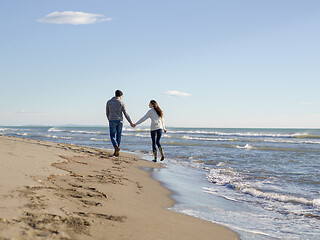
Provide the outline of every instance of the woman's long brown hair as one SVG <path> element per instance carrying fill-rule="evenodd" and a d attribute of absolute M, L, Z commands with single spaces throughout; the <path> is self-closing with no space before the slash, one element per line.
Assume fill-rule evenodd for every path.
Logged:
<path fill-rule="evenodd" d="M 155 100 L 151 100 L 150 103 L 154 108 L 158 115 L 159 116 L 162 118 L 163 116 L 163 112 L 162 111 Z"/>

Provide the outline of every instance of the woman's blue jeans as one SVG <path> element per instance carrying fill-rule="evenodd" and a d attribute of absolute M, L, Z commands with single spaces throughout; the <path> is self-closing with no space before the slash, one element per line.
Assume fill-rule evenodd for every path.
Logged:
<path fill-rule="evenodd" d="M 115 148 L 116 146 L 120 147 L 121 139 L 122 130 L 123 126 L 123 122 L 119 120 L 111 120 L 113 121 L 109 121 L 110 138 L 113 145 Z"/>
<path fill-rule="evenodd" d="M 162 134 L 162 129 L 157 129 L 159 130 L 155 130 L 151 131 L 152 147 L 153 151 L 156 151 L 156 144 L 159 147 L 161 147 L 160 141 Z"/>

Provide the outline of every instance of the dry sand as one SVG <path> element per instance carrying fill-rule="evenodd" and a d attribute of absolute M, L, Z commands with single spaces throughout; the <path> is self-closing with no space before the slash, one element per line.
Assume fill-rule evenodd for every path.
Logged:
<path fill-rule="evenodd" d="M 77 239 L 146 240 L 161 239 L 165 240 L 238 239 L 237 234 L 222 226 L 167 210 L 174 202 L 170 197 L 170 191 L 166 189 L 157 181 L 151 178 L 147 172 L 139 168 L 143 167 L 157 168 L 161 165 L 151 162 L 140 160 L 136 155 L 121 153 L 120 157 L 111 157 L 108 151 L 86 147 L 10 137 L 0 136 L 0 240 L 9 239 Z"/>

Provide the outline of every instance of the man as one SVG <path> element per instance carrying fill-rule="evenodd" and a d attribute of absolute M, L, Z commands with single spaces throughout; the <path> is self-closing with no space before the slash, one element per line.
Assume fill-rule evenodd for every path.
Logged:
<path fill-rule="evenodd" d="M 126 110 L 125 104 L 121 100 L 123 95 L 122 91 L 116 89 L 115 93 L 115 97 L 114 97 L 107 102 L 106 107 L 106 115 L 109 121 L 110 137 L 112 143 L 114 147 L 115 151 L 113 155 L 115 156 L 119 156 L 121 139 L 121 136 L 123 124 L 123 113 L 126 118 L 132 127 L 134 125 L 133 124 Z"/>

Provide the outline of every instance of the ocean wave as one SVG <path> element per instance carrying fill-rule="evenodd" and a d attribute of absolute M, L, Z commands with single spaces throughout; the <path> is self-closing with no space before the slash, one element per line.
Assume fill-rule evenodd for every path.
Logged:
<path fill-rule="evenodd" d="M 257 149 L 257 148 L 252 146 L 248 144 L 244 145 L 246 146 L 241 146 L 237 145 L 232 147 L 245 149 L 249 150 L 253 149 Z"/>
<path fill-rule="evenodd" d="M 25 132 L 21 132 L 15 131 L 10 132 L 10 130 L 7 130 L 3 132 L 5 135 L 10 135 L 11 134 L 15 136 L 29 136 L 29 134 Z"/>
<path fill-rule="evenodd" d="M 219 162 L 217 165 L 218 167 L 225 166 L 227 164 L 223 162 Z"/>
<path fill-rule="evenodd" d="M 299 133 L 289 134 L 280 134 L 256 133 L 249 132 L 245 133 L 236 133 L 238 132 L 231 133 L 215 132 L 215 135 L 228 136 L 248 137 L 260 137 L 277 138 L 289 138 L 294 137 L 298 135 L 299 135 Z"/>
<path fill-rule="evenodd" d="M 23 136 L 28 136 L 30 134 L 26 133 L 15 133 L 16 135 Z"/>
<path fill-rule="evenodd" d="M 57 136 L 53 135 L 46 135 L 44 136 L 48 138 L 59 139 L 72 139 L 72 137 Z"/>
<path fill-rule="evenodd" d="M 109 141 L 107 139 L 103 139 L 91 138 L 90 141 L 104 141 L 102 142 Z"/>
<path fill-rule="evenodd" d="M 309 206 L 320 207 L 320 199 L 317 199 L 309 200 L 305 198 L 288 195 L 272 192 L 264 192 L 258 189 L 247 187 L 239 187 L 240 191 L 243 193 L 245 193 L 255 197 L 261 198 L 269 200 L 274 200 L 280 202 L 286 203 L 301 204 Z"/>
<path fill-rule="evenodd" d="M 202 219 L 212 222 L 216 224 L 223 225 L 231 229 L 256 235 L 258 235 L 259 236 L 254 239 L 260 239 L 259 235 L 262 236 L 267 237 L 268 239 L 272 238 L 273 239 L 280 239 L 275 235 L 273 236 L 272 234 L 266 233 L 260 230 L 251 229 L 247 227 L 239 227 L 239 223 L 235 224 L 231 224 L 226 222 L 227 221 L 221 221 L 213 220 L 212 218 L 204 216 L 202 212 L 198 210 L 186 208 L 187 207 L 182 207 L 184 208 L 172 208 L 172 210 L 179 212 L 186 215 L 191 216 Z M 220 213 L 225 216 L 226 212 L 225 212 Z M 216 210 L 215 208 L 215 212 L 217 212 Z"/>
<path fill-rule="evenodd" d="M 29 131 L 29 129 L 25 129 L 17 128 L 18 129 L 12 128 L 0 128 L 0 131 L 9 131 L 14 132 L 25 131 Z"/>
<path fill-rule="evenodd" d="M 181 139 L 192 140 L 207 141 L 238 141 L 238 139 L 234 139 L 220 138 L 210 138 L 196 137 L 192 137 L 187 135 L 183 135 L 181 138 Z"/>
<path fill-rule="evenodd" d="M 150 134 L 146 134 L 140 133 L 131 132 L 129 133 L 122 133 L 123 136 L 132 136 L 146 138 L 146 137 L 150 138 Z"/>
<path fill-rule="evenodd" d="M 215 189 L 208 188 L 206 187 L 202 187 L 204 193 L 207 193 L 219 196 L 231 201 L 238 202 L 239 200 L 235 198 L 233 198 L 229 196 L 223 195 Z"/>
<path fill-rule="evenodd" d="M 201 146 L 199 145 L 203 146 L 205 145 L 198 143 L 194 143 L 178 142 L 163 142 L 164 145 L 179 146 Z"/>
<path fill-rule="evenodd" d="M 238 131 L 230 132 L 224 131 L 196 130 L 192 129 L 188 130 L 171 130 L 170 128 L 169 133 L 163 136 L 169 138 L 174 138 L 190 140 L 209 141 L 239 141 L 239 139 L 244 137 L 249 138 L 255 138 L 257 139 L 262 138 L 266 138 L 261 141 L 275 141 L 279 140 L 281 142 L 287 141 L 281 139 L 289 139 L 289 138 L 298 140 L 299 139 L 314 139 L 312 140 L 320 139 L 320 135 L 311 135 L 306 132 L 298 133 L 300 132 L 286 133 L 273 133 L 259 132 L 251 132 L 249 129 L 248 132 L 242 132 Z M 97 131 L 86 129 L 85 130 L 79 129 L 53 127 L 47 130 L 49 132 L 66 132 L 80 134 L 94 134 L 103 135 L 107 134 L 107 130 L 105 131 Z M 147 133 L 151 132 L 149 128 L 131 128 L 123 127 L 123 134 L 128 134 L 132 133 L 141 134 Z M 304 143 L 316 144 L 320 144 L 320 141 L 305 141 Z M 286 140 L 290 143 L 290 140 Z M 140 134 L 136 136 L 141 136 Z"/>
<path fill-rule="evenodd" d="M 26 132 L 30 131 L 29 129 L 25 129 L 17 128 L 19 129 L 9 128 L 0 128 L 0 132 L 1 132 L 6 135 L 10 135 L 11 134 L 17 136 L 28 136 L 30 135 Z"/>
<path fill-rule="evenodd" d="M 103 132 L 90 131 L 76 130 L 78 131 L 74 130 L 70 130 L 71 133 L 75 133 L 86 134 L 99 134 L 97 135 L 104 134 L 108 134 Z"/>
<path fill-rule="evenodd" d="M 264 191 L 255 187 L 249 185 L 252 185 L 244 179 L 248 177 L 239 173 L 230 167 L 228 168 L 215 169 L 211 169 L 207 175 L 207 179 L 208 181 L 217 185 L 224 186 L 228 188 L 233 189 L 244 194 L 250 195 L 254 197 L 285 203 L 299 204 L 309 206 L 320 208 L 320 199 L 314 199 L 310 200 L 303 197 L 299 197 L 270 191 Z M 208 190 L 206 190 L 209 194 Z"/>
<path fill-rule="evenodd" d="M 320 144 L 320 141 L 304 141 L 296 139 L 294 140 L 288 140 L 272 139 L 265 139 L 264 142 L 279 143 L 283 143 L 298 144 Z"/>
<path fill-rule="evenodd" d="M 236 171 L 233 168 L 230 167 L 226 168 L 211 168 L 209 172 L 206 177 L 208 181 L 214 183 L 218 185 L 225 186 L 229 184 L 233 185 L 232 184 L 237 182 L 242 181 L 243 177 Z"/>
<path fill-rule="evenodd" d="M 299 138 L 306 138 L 309 139 L 307 138 L 316 139 L 320 139 L 320 135 L 311 135 L 305 134 L 301 134 L 294 137 Z"/>
<path fill-rule="evenodd" d="M 66 130 L 63 130 L 55 128 L 51 128 L 46 131 L 48 132 L 66 132 Z"/>
<path fill-rule="evenodd" d="M 277 147 L 259 146 L 253 146 L 249 144 L 245 144 L 244 146 L 237 145 L 233 145 L 223 144 L 222 147 L 230 148 L 234 148 L 250 150 L 270 151 L 289 152 L 319 152 L 319 149 L 315 149 L 309 148 L 311 149 L 301 148 L 295 148 L 281 147 Z"/>
<path fill-rule="evenodd" d="M 194 134 L 218 136 L 235 137 L 241 137 L 268 138 L 300 138 L 298 139 L 305 138 L 320 139 L 320 135 L 311 135 L 305 132 L 301 133 L 297 132 L 291 133 L 276 133 L 256 132 L 250 132 L 252 131 L 244 132 L 236 132 L 238 131 L 232 132 L 215 131 L 197 130 L 176 130 L 178 131 L 171 130 L 170 133 L 175 134 L 196 135 Z"/>
<path fill-rule="evenodd" d="M 123 131 L 132 132 L 150 132 L 150 128 L 129 128 L 123 127 Z"/>
<path fill-rule="evenodd" d="M 55 128 L 51 128 L 46 131 L 48 132 L 68 132 L 73 133 L 88 134 L 96 134 L 100 135 L 100 134 L 104 135 L 102 134 L 108 134 L 105 132 L 95 131 L 79 130 L 72 130 Z"/>

